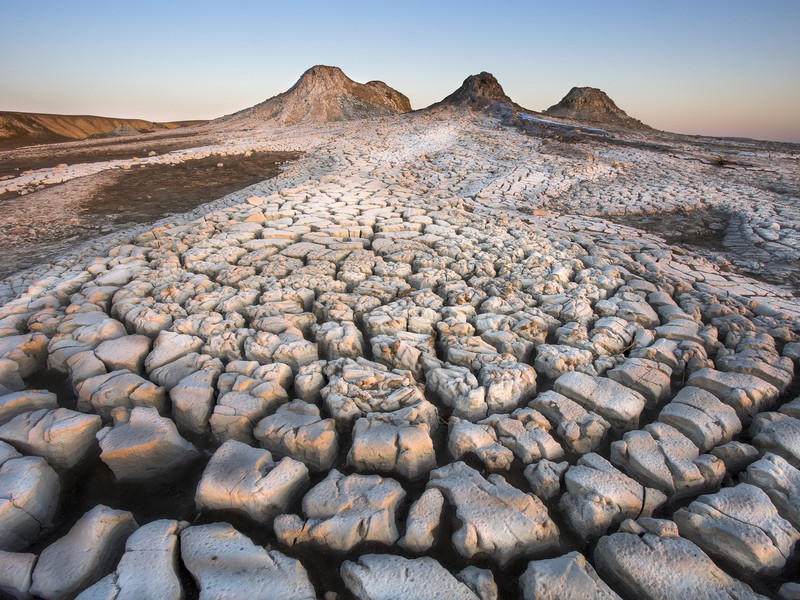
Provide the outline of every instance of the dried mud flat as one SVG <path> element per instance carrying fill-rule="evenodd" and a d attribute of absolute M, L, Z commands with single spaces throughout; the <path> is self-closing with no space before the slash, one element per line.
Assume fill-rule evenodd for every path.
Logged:
<path fill-rule="evenodd" d="M 3 256 L 0 272 L 0 278 L 47 261 L 84 242 L 141 224 L 151 223 L 174 214 L 190 211 L 205 203 L 278 174 L 282 163 L 297 157 L 295 153 L 264 152 L 243 156 L 212 156 L 173 164 L 140 166 L 103 172 L 91 177 L 74 179 L 56 187 L 47 187 L 24 195 L 0 194 L 3 226 L 0 232 L 0 252 Z M 69 154 L 58 158 L 87 159 L 83 154 Z M 102 154 L 93 154 L 94 162 L 105 162 Z"/>
<path fill-rule="evenodd" d="M 791 289 L 754 280 L 736 271 L 749 243 L 751 268 L 800 257 L 797 149 L 721 140 L 706 152 L 696 141 L 663 134 L 653 151 L 635 134 L 613 134 L 625 144 L 505 127 L 486 113 L 444 106 L 403 116 L 286 128 L 207 131 L 205 146 L 147 157 L 41 169 L 0 182 L 0 188 L 29 200 L 81 185 L 92 195 L 132 192 L 124 177 L 203 165 L 247 162 L 271 152 L 303 153 L 273 176 L 188 213 L 108 236 L 69 255 L 9 277 L 0 286 L 0 590 L 11 596 L 53 598 L 201 597 L 372 598 L 788 598 L 797 593 L 800 531 L 800 388 L 794 375 L 800 354 L 800 306 Z M 706 218 L 694 231 L 674 221 L 687 247 L 674 246 L 647 229 L 665 231 L 666 212 Z M 741 166 L 724 170 L 697 158 L 716 156 L 721 145 Z M 714 234 L 699 257 L 690 244 L 702 229 Z"/>

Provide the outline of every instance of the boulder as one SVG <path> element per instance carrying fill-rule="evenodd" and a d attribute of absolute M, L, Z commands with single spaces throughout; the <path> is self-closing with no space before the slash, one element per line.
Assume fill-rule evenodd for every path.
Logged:
<path fill-rule="evenodd" d="M 672 369 L 668 366 L 658 362 L 644 358 L 626 358 L 621 364 L 607 371 L 606 376 L 610 379 L 619 383 L 639 393 L 644 397 L 649 405 L 657 405 L 667 398 L 671 392 L 671 383 Z"/>
<path fill-rule="evenodd" d="M 543 459 L 535 463 L 525 467 L 524 474 L 530 485 L 535 496 L 545 501 L 552 500 L 560 496 L 564 480 L 564 476 L 570 465 L 568 461 L 564 461 L 556 463 L 546 459 Z"/>
<path fill-rule="evenodd" d="M 325 369 L 329 382 L 321 391 L 325 407 L 334 418 L 340 430 L 348 428 L 359 418 L 371 412 L 391 412 L 407 406 L 418 404 L 424 400 L 424 395 L 408 371 L 390 370 L 380 364 L 362 359 L 339 359 L 329 363 Z"/>
<path fill-rule="evenodd" d="M 385 473 L 394 473 L 411 480 L 425 478 L 436 465 L 436 456 L 431 435 L 431 427 L 438 426 L 438 412 L 432 404 L 425 400 L 416 405 L 409 406 L 390 412 L 372 412 L 357 420 L 352 431 L 352 444 L 347 458 L 348 464 L 357 471 L 377 471 Z"/>
<path fill-rule="evenodd" d="M 444 366 L 430 370 L 426 376 L 426 386 L 428 390 L 440 398 L 443 403 L 452 409 L 452 416 L 472 421 L 476 421 L 486 417 L 488 413 L 488 406 L 486 402 L 486 390 L 479 383 L 476 377 L 468 368 L 446 364 Z"/>
<path fill-rule="evenodd" d="M 151 344 L 150 338 L 142 335 L 127 335 L 100 343 L 94 350 L 94 354 L 102 361 L 108 371 L 125 370 L 140 374 L 143 372 L 144 362 L 150 352 Z"/>
<path fill-rule="evenodd" d="M 19 391 L 25 390 L 25 384 L 19 372 L 19 365 L 13 360 L 5 358 L 0 358 L 0 395 L 4 395 Z"/>
<path fill-rule="evenodd" d="M 0 360 L 6 359 L 16 363 L 19 377 L 28 378 L 44 368 L 47 357 L 48 337 L 41 333 L 35 332 L 22 335 L 13 335 L 0 337 Z"/>
<path fill-rule="evenodd" d="M 488 364 L 483 364 L 478 375 L 478 380 L 486 389 L 487 416 L 499 413 L 508 413 L 530 400 L 536 394 L 536 370 L 529 365 L 517 362 L 509 355 L 498 355 L 501 359 Z"/>
<path fill-rule="evenodd" d="M 78 398 L 77 409 L 82 412 L 94 412 L 100 415 L 106 421 L 110 420 L 112 411 L 117 408 L 124 408 L 147 407 L 152 408 L 162 414 L 166 413 L 166 397 L 164 388 L 160 387 L 138 375 L 126 370 L 119 370 L 86 379 L 78 387 Z"/>
<path fill-rule="evenodd" d="M 519 408 L 509 415 L 491 415 L 478 423 L 492 427 L 497 436 L 499 443 L 509 449 L 522 464 L 527 465 L 543 459 L 554 460 L 563 457 L 564 451 L 555 439 L 549 433 L 551 428 L 550 424 L 542 414 L 530 408 Z"/>
<path fill-rule="evenodd" d="M 168 392 L 172 406 L 172 417 L 180 431 L 187 434 L 202 435 L 210 430 L 209 422 L 215 405 L 216 395 L 215 385 L 220 374 L 220 369 L 213 365 L 208 366 L 185 377 Z"/>
<path fill-rule="evenodd" d="M 779 394 L 778 389 L 771 384 L 753 375 L 731 372 L 723 372 L 708 368 L 704 368 L 692 373 L 687 382 L 688 385 L 701 388 L 713 394 L 723 402 L 732 407 L 743 424 L 749 424 L 757 413 L 767 410 L 773 405 Z"/>
<path fill-rule="evenodd" d="M 737 441 L 732 441 L 714 448 L 709 452 L 724 462 L 726 470 L 729 474 L 735 474 L 745 470 L 750 464 L 759 458 L 759 450 L 752 445 Z"/>
<path fill-rule="evenodd" d="M 495 430 L 489 424 L 477 424 L 454 416 L 449 419 L 448 454 L 452 460 L 459 460 L 469 453 L 474 454 L 489 470 L 509 470 L 514 459 L 513 451 L 499 443 Z"/>
<path fill-rule="evenodd" d="M 427 488 L 420 497 L 410 507 L 407 519 L 405 536 L 398 541 L 399 546 L 413 552 L 420 553 L 428 551 L 436 541 L 436 533 L 441 522 L 444 506 L 444 496 L 437 488 Z"/>
<path fill-rule="evenodd" d="M 541 374 L 550 379 L 556 379 L 565 373 L 573 371 L 577 371 L 593 376 L 597 374 L 593 365 L 594 357 L 591 351 L 562 344 L 542 344 L 536 347 L 536 358 L 534 363 L 537 373 Z"/>
<path fill-rule="evenodd" d="M 355 359 L 363 355 L 363 337 L 359 329 L 354 323 L 346 321 L 340 322 L 328 321 L 315 328 L 314 338 L 323 356 L 329 360 L 346 357 Z"/>

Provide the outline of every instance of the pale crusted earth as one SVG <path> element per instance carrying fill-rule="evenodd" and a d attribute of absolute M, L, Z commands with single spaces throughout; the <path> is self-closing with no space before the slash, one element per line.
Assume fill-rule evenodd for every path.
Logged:
<path fill-rule="evenodd" d="M 720 145 L 740 165 L 732 170 L 702 161 L 696 143 L 671 137 L 672 152 L 618 144 L 564 142 L 526 134 L 477 112 L 440 109 L 375 120 L 219 134 L 221 144 L 144 159 L 154 163 L 253 150 L 302 150 L 306 157 L 287 165 L 283 174 L 178 218 L 95 242 L 58 261 L 9 278 L 0 287 L 0 592 L 10 597 L 79 598 L 716 598 L 799 597 L 800 403 L 794 373 L 800 353 L 800 306 L 791 291 L 737 275 L 737 258 L 711 252 L 708 259 L 601 216 L 713 209 L 731 215 L 730 246 L 754 248 L 751 269 L 800 259 L 797 154 L 731 141 Z M 3 182 L 0 191 L 32 189 L 126 165 L 125 160 L 36 171 Z"/>

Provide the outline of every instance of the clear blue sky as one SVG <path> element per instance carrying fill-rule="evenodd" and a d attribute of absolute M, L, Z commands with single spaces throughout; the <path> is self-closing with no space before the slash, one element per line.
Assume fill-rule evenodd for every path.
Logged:
<path fill-rule="evenodd" d="M 468 74 L 492 71 L 515 102 L 539 111 L 557 102 L 573 86 L 596 86 L 606 91 L 627 113 L 653 126 L 674 131 L 800 141 L 800 0 L 706 0 L 658 2 L 652 0 L 488 1 L 400 1 L 248 2 L 242 1 L 0 0 L 0 110 L 85 114 L 165 120 L 216 117 L 250 106 L 290 87 L 305 69 L 315 64 L 337 65 L 358 82 L 381 79 L 407 95 L 418 109 L 450 94 Z"/>

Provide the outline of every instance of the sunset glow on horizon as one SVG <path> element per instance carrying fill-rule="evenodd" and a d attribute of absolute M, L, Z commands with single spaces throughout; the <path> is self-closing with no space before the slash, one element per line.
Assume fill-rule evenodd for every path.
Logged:
<path fill-rule="evenodd" d="M 800 38 L 795 31 L 800 19 L 800 3 L 788 0 L 675 2 L 666 5 L 617 0 L 601 3 L 582 0 L 570 3 L 568 10 L 546 2 L 408 2 L 391 4 L 360 2 L 282 4 L 266 2 L 140 2 L 135 5 L 93 1 L 74 3 L 44 1 L 6 4 L 0 39 L 0 110 L 140 118 L 159 121 L 215 118 L 251 106 L 286 90 L 313 64 L 336 65 L 355 81 L 381 80 L 408 96 L 415 109 L 430 105 L 454 91 L 468 75 L 484 70 L 494 74 L 513 101 L 539 112 L 558 102 L 575 85 L 601 88 L 630 116 L 654 127 L 674 132 L 800 142 Z"/>

